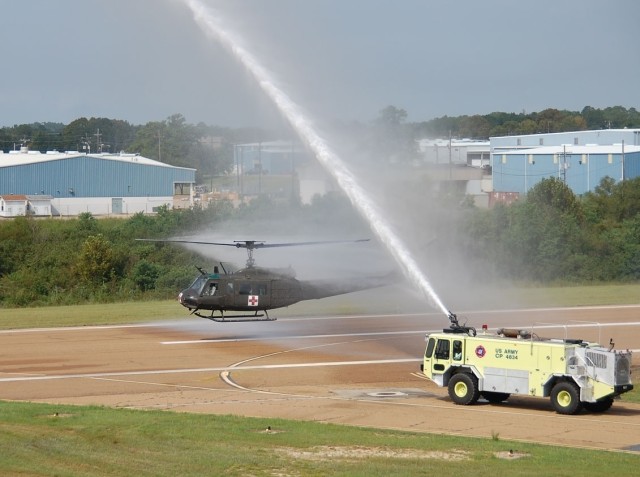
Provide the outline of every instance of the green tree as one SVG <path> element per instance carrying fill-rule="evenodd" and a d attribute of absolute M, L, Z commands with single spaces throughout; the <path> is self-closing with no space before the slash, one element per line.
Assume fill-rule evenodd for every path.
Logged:
<path fill-rule="evenodd" d="M 561 180 L 554 177 L 543 179 L 532 188 L 527 194 L 527 201 L 539 207 L 552 209 L 556 212 L 574 217 L 578 220 L 581 220 L 583 214 L 581 205 L 577 198 L 569 186 Z"/>
<path fill-rule="evenodd" d="M 90 283 L 104 283 L 112 279 L 115 273 L 116 264 L 114 251 L 111 243 L 104 238 L 102 234 L 89 236 L 84 242 L 81 247 L 80 253 L 76 262 L 76 270 L 81 279 Z"/>
<path fill-rule="evenodd" d="M 407 113 L 404 109 L 400 109 L 393 106 L 388 106 L 380 112 L 380 116 L 374 120 L 371 133 L 373 135 L 371 144 L 375 147 L 371 154 L 385 162 L 396 163 L 408 163 L 416 157 L 417 153 L 417 146 L 413 136 L 412 128 L 405 123 L 407 117 Z"/>
<path fill-rule="evenodd" d="M 134 138 L 137 127 L 133 126 L 126 121 L 103 118 L 92 118 L 88 119 L 83 117 L 75 120 L 68 124 L 62 131 L 61 143 L 64 150 L 76 150 L 82 152 L 89 153 L 112 152 L 116 153 L 128 149 Z"/>
<path fill-rule="evenodd" d="M 581 116 L 585 121 L 588 129 L 601 129 L 605 127 L 606 120 L 605 122 L 604 114 L 602 110 L 596 109 L 590 106 L 585 106 L 581 112 Z"/>
<path fill-rule="evenodd" d="M 489 139 L 491 128 L 491 124 L 487 118 L 479 115 L 475 115 L 468 117 L 464 116 L 459 123 L 459 129 L 457 135 L 461 137 L 476 138 Z"/>
<path fill-rule="evenodd" d="M 154 289 L 156 285 L 156 281 L 160 275 L 160 271 L 158 266 L 143 259 L 143 260 L 138 261 L 131 271 L 130 275 L 131 279 L 140 290 L 145 291 Z"/>

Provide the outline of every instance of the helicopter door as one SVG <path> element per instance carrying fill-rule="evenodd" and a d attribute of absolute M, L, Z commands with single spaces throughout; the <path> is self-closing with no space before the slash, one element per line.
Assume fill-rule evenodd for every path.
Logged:
<path fill-rule="evenodd" d="M 269 292 L 268 281 L 242 281 L 236 286 L 237 294 L 235 298 L 235 305 L 241 307 L 246 307 L 249 309 L 265 309 L 269 307 L 271 302 Z"/>

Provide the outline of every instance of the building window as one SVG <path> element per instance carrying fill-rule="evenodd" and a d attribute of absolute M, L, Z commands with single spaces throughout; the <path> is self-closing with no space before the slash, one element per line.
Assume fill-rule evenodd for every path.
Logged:
<path fill-rule="evenodd" d="M 521 138 L 518 138 L 517 141 L 517 146 L 521 146 Z"/>
<path fill-rule="evenodd" d="M 544 138 L 539 138 L 539 144 L 540 146 L 544 145 Z"/>
<path fill-rule="evenodd" d="M 579 139 L 578 137 L 574 137 L 574 145 L 578 145 L 579 143 Z"/>

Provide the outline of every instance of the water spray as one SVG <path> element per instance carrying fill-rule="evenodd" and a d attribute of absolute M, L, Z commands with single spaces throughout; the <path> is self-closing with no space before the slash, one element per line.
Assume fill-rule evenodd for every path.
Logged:
<path fill-rule="evenodd" d="M 258 84 L 288 121 L 299 136 L 314 153 L 317 159 L 334 178 L 356 209 L 363 215 L 378 238 L 383 243 L 411 281 L 416 284 L 430 302 L 449 318 L 453 315 L 444 305 L 427 279 L 409 253 L 406 247 L 383 219 L 373 202 L 358 184 L 343 162 L 313 128 L 310 122 L 299 108 L 276 84 L 271 75 L 250 52 L 243 48 L 238 38 L 221 24 L 218 17 L 200 0 L 183 0 L 193 13 L 196 22 L 207 36 L 218 42 L 228 49 L 255 79 Z"/>

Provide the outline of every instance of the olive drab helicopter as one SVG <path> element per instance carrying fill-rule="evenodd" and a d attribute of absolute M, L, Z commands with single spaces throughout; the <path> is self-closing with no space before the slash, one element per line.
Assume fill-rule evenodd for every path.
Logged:
<path fill-rule="evenodd" d="M 256 267 L 253 254 L 256 249 L 313 245 L 336 243 L 347 243 L 366 242 L 370 239 L 346 241 L 327 241 L 280 243 L 272 243 L 250 240 L 225 243 L 171 239 L 136 239 L 142 241 L 227 246 L 246 249 L 248 256 L 245 268 L 229 273 L 222 263 L 214 268 L 212 274 L 196 266 L 200 274 L 189 287 L 179 293 L 178 302 L 199 317 L 218 322 L 263 321 L 273 321 L 277 318 L 269 317 L 268 310 L 286 307 L 301 301 L 324 298 L 387 285 L 389 277 L 369 277 L 360 280 L 338 281 L 331 279 L 304 281 L 296 279 L 294 270 L 290 267 L 277 269 Z"/>

